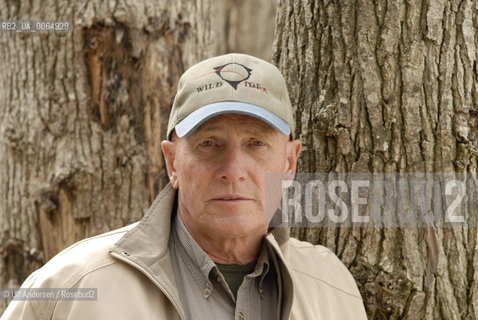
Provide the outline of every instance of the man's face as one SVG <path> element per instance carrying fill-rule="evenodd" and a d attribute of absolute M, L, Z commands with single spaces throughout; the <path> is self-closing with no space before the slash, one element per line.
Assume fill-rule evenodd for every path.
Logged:
<path fill-rule="evenodd" d="M 172 142 L 163 140 L 162 146 L 165 156 L 172 185 L 179 190 L 179 209 L 188 226 L 199 230 L 203 233 L 227 236 L 246 236 L 252 233 L 265 233 L 271 218 L 278 206 L 281 193 L 280 183 L 274 187 L 271 186 L 270 173 L 295 173 L 297 159 L 301 148 L 300 140 L 291 141 L 267 124 L 255 118 L 242 115 L 228 114 L 212 118 L 189 135 L 183 138 L 174 137 Z"/>

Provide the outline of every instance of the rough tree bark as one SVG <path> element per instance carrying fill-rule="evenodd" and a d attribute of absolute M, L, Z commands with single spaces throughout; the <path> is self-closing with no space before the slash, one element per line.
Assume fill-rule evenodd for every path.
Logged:
<path fill-rule="evenodd" d="M 72 31 L 64 34 L 46 33 L 42 34 L 0 33 L 0 214 L 0 287 L 18 287 L 29 274 L 62 249 L 83 238 L 123 226 L 139 219 L 165 183 L 160 143 L 163 138 L 171 104 L 179 77 L 186 68 L 201 59 L 230 51 L 251 52 L 270 60 L 270 52 L 259 46 L 255 32 L 248 32 L 239 44 L 234 36 L 235 28 L 231 26 L 231 16 L 238 12 L 248 12 L 254 5 L 254 1 L 244 1 L 239 4 L 226 3 L 216 0 L 144 1 L 88 1 L 84 2 L 52 1 L 0 1 L 0 20 L 66 20 L 73 24 Z M 275 14 L 272 0 L 263 5 L 270 9 L 259 21 L 244 17 L 241 22 L 254 29 L 263 28 L 267 38 L 262 38 L 265 48 L 271 48 Z M 0 315 L 7 305 L 0 299 Z"/>
<path fill-rule="evenodd" d="M 351 172 L 372 173 L 461 172 L 473 177 L 466 193 L 468 213 L 477 216 L 477 194 L 476 172 L 478 156 L 477 124 L 478 98 L 478 1 L 419 1 L 357 0 L 353 1 L 279 0 L 273 60 L 286 75 L 297 118 L 297 132 L 305 146 L 300 165 L 301 172 Z M 413 227 L 403 228 L 347 228 L 295 229 L 294 234 L 300 238 L 325 245 L 336 252 L 356 277 L 371 319 L 478 319 L 478 256 L 477 227 L 468 228 Z"/>

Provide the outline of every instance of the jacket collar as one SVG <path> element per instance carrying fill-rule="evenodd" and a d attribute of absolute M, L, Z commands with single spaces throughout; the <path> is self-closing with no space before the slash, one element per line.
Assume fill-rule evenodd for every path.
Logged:
<path fill-rule="evenodd" d="M 172 267 L 168 244 L 171 230 L 171 220 L 177 205 L 177 192 L 169 183 L 158 195 L 139 223 L 122 237 L 110 250 L 116 253 L 131 262 L 133 266 L 139 267 L 140 270 L 155 281 L 159 287 L 172 301 L 177 306 L 181 305 L 175 281 L 175 276 Z M 282 265 L 281 270 L 284 280 L 282 291 L 285 292 L 286 305 L 282 314 L 289 314 L 292 301 L 293 290 L 292 279 L 289 271 L 287 267 L 288 263 L 288 249 L 289 229 L 285 227 L 280 226 L 274 228 L 267 234 L 266 239 L 267 243 L 275 252 L 279 258 L 278 264 Z M 177 311 L 182 315 L 182 310 Z"/>

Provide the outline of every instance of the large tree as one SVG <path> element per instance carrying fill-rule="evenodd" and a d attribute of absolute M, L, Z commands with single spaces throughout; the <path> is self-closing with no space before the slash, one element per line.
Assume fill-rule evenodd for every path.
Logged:
<path fill-rule="evenodd" d="M 478 0 L 418 1 L 359 0 L 355 1 L 283 0 L 279 3 L 273 60 L 285 74 L 296 111 L 297 133 L 305 144 L 299 169 L 303 172 L 391 173 L 458 173 L 469 176 L 465 206 L 470 216 L 478 215 L 476 172 L 478 156 L 477 123 L 478 99 Z M 375 225 L 368 228 L 361 227 L 306 229 L 295 229 L 294 234 L 300 238 L 325 245 L 335 251 L 356 277 L 370 319 L 478 319 L 478 245 L 476 224 L 469 227 L 447 227 L 430 225 L 387 228 Z M 404 212 L 396 210 L 398 220 Z"/>
<path fill-rule="evenodd" d="M 67 20 L 72 30 L 66 33 L 0 33 L 0 195 L 0 287 L 18 287 L 28 275 L 62 249 L 79 240 L 139 220 L 166 181 L 160 147 L 178 79 L 186 68 L 202 59 L 231 51 L 249 52 L 270 60 L 275 14 L 275 1 L 262 1 L 260 12 L 255 1 L 188 0 L 168 1 L 96 1 L 76 2 L 64 1 L 0 1 L 0 20 Z M 0 300 L 0 315 L 5 307 L 5 301 Z"/>

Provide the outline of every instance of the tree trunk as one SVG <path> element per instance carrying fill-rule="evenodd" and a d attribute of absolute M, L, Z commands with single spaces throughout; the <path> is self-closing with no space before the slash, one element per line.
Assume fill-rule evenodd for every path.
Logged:
<path fill-rule="evenodd" d="M 300 161 L 300 172 L 421 173 L 457 172 L 470 177 L 465 204 L 469 215 L 476 216 L 478 192 L 476 186 L 477 146 L 478 76 L 477 65 L 478 29 L 478 1 L 365 1 L 318 1 L 281 0 L 279 4 L 273 60 L 286 75 L 293 104 L 296 109 L 297 133 L 306 146 Z M 387 228 L 376 225 L 368 228 L 353 227 L 346 228 L 294 229 L 296 237 L 324 245 L 335 251 L 352 272 L 357 280 L 370 319 L 478 319 L 478 252 L 476 224 L 470 227 L 426 227 Z M 399 217 L 404 213 L 398 210 L 394 213 Z"/>
<path fill-rule="evenodd" d="M 215 37 L 214 45 L 216 52 L 236 52 L 249 54 L 269 61 L 271 60 L 275 26 L 275 16 L 277 4 L 277 0 L 263 0 L 259 1 L 249 0 L 245 1 L 229 0 L 213 0 L 213 7 L 214 24 L 215 28 L 212 28 L 211 32 Z"/>
<path fill-rule="evenodd" d="M 265 47 L 259 47 L 252 32 L 239 43 L 231 34 L 232 29 L 229 16 L 240 9 L 247 11 L 254 6 L 254 1 L 244 1 L 233 10 L 219 0 L 173 1 L 144 1 L 89 1 L 84 3 L 61 1 L 0 2 L 0 20 L 65 20 L 71 23 L 72 31 L 65 33 L 0 33 L 0 195 L 0 287 L 18 287 L 28 275 L 65 247 L 81 239 L 120 227 L 140 219 L 166 181 L 160 144 L 164 137 L 170 109 L 179 77 L 187 67 L 205 58 L 231 51 L 252 51 L 269 59 L 274 23 L 274 11 L 269 11 L 258 20 L 250 20 L 246 15 L 241 22 L 251 27 L 265 25 Z M 0 299 L 0 315 L 7 303 Z M 264 6 L 274 8 L 269 0 Z"/>

